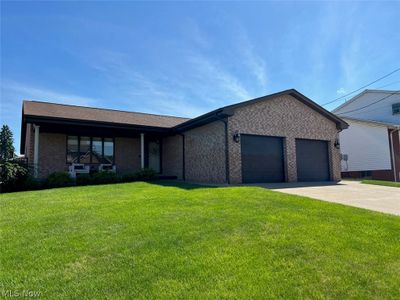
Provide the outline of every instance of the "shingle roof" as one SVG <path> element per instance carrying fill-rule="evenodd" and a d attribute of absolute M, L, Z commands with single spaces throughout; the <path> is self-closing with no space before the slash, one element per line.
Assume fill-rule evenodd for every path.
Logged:
<path fill-rule="evenodd" d="M 78 106 L 35 101 L 24 100 L 23 105 L 24 116 L 31 116 L 55 118 L 101 122 L 105 122 L 119 124 L 123 124 L 143 126 L 150 126 L 166 128 L 170 128 L 189 120 L 188 118 L 142 113 L 105 109 Z"/>

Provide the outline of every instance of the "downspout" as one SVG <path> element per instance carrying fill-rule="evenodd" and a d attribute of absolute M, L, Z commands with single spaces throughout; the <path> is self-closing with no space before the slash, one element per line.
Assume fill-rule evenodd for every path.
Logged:
<path fill-rule="evenodd" d="M 226 183 L 229 184 L 230 184 L 229 167 L 229 159 L 228 140 L 228 121 L 225 119 L 220 119 L 220 121 L 224 123 L 225 141 L 225 163 L 226 179 Z"/>
<path fill-rule="evenodd" d="M 392 157 L 393 171 L 394 179 L 395 183 L 397 181 L 397 177 L 396 162 L 396 158 L 394 150 L 393 139 L 393 133 L 397 131 L 398 133 L 399 131 L 399 129 L 395 129 L 391 131 L 390 135 L 391 147 Z"/>

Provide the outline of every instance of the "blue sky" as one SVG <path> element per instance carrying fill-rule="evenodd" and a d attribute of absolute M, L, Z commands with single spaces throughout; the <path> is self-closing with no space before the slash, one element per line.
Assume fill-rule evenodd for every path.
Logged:
<path fill-rule="evenodd" d="M 290 88 L 295 88 L 320 104 L 324 103 L 361 86 L 400 67 L 400 2 L 170 2 L 5 2 L 1 1 L 1 123 L 8 123 L 14 132 L 16 147 L 19 143 L 22 99 L 27 99 L 192 117 L 225 105 Z M 400 71 L 376 84 L 370 88 L 400 89 Z M 333 109 L 340 101 L 326 108 Z"/>

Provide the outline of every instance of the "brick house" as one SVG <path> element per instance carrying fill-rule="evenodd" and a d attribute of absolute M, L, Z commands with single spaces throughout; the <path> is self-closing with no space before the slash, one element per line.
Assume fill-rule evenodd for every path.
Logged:
<path fill-rule="evenodd" d="M 24 101 L 22 112 L 21 151 L 35 167 L 37 176 L 43 178 L 54 171 L 67 171 L 71 164 L 83 164 L 95 170 L 102 164 L 112 165 L 118 173 L 132 172 L 149 166 L 161 175 L 194 182 L 217 183 L 279 182 L 340 180 L 340 156 L 338 133 L 348 127 L 347 123 L 295 90 L 292 89 L 217 109 L 193 119 L 66 105 L 32 101 Z"/>

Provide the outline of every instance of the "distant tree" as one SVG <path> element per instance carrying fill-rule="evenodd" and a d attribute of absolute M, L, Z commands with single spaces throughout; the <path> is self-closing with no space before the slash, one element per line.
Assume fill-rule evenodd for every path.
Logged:
<path fill-rule="evenodd" d="M 15 153 L 15 149 L 13 145 L 13 136 L 12 132 L 8 126 L 9 125 L 3 125 L 0 131 L 0 159 L 3 161 L 7 161 L 12 159 L 16 156 Z"/>

